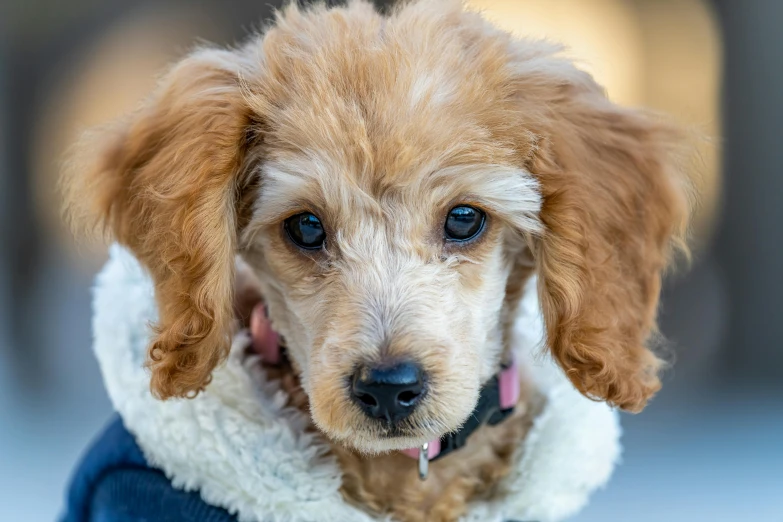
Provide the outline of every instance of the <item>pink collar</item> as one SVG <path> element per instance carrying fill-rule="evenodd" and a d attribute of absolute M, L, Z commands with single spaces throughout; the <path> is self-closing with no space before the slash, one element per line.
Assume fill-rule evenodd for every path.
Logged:
<path fill-rule="evenodd" d="M 520 386 L 517 362 L 513 360 L 483 386 L 475 409 L 460 429 L 436 439 L 421 447 L 402 450 L 402 453 L 412 458 L 419 459 L 419 467 L 422 478 L 426 477 L 427 462 L 444 456 L 464 446 L 469 435 L 484 424 L 495 425 L 511 415 L 520 395 Z M 253 309 L 250 320 L 250 330 L 254 349 L 266 363 L 274 365 L 281 363 L 282 355 L 278 334 L 269 325 L 263 305 L 259 304 Z M 426 445 L 426 455 L 423 453 Z"/>

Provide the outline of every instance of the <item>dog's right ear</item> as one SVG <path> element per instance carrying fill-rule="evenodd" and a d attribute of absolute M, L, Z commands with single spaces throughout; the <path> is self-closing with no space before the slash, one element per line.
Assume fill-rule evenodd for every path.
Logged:
<path fill-rule="evenodd" d="M 237 239 L 237 203 L 245 170 L 245 150 L 251 117 L 240 88 L 240 79 L 253 75 L 252 65 L 243 61 L 238 51 L 198 50 L 177 64 L 163 79 L 154 95 L 135 113 L 112 126 L 88 133 L 76 148 L 64 172 L 62 181 L 68 214 L 76 225 L 102 230 L 132 251 L 153 278 L 159 315 L 148 354 L 148 365 L 152 371 L 151 390 L 160 398 L 195 395 L 209 380 L 211 371 L 228 353 L 232 320 L 234 261 Z"/>
<path fill-rule="evenodd" d="M 538 137 L 528 168 L 538 182 L 543 202 L 539 216 L 544 227 L 534 251 L 540 299 L 547 335 L 547 346 L 575 387 L 586 395 L 633 412 L 640 411 L 660 387 L 659 372 L 666 364 L 654 353 L 651 341 L 657 332 L 656 319 L 663 273 L 678 249 L 684 249 L 692 198 L 688 174 L 683 165 L 689 136 L 677 126 L 648 113 L 619 106 L 608 100 L 602 88 L 588 75 L 554 55 L 544 55 L 533 60 L 517 59 L 514 63 L 517 117 L 533 121 L 522 128 Z M 530 143 L 527 134 L 519 142 Z"/>

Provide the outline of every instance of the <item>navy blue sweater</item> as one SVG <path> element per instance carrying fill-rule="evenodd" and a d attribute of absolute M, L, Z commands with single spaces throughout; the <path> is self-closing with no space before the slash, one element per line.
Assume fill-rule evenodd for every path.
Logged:
<path fill-rule="evenodd" d="M 236 522 L 236 518 L 225 510 L 206 504 L 196 492 L 185 492 L 174 488 L 162 472 L 149 466 L 133 437 L 125 428 L 118 416 L 92 444 L 75 471 L 68 490 L 65 513 L 61 522 Z"/>

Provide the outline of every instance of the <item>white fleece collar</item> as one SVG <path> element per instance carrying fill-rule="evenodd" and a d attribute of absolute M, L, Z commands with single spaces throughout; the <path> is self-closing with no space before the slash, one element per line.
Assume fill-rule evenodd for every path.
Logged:
<path fill-rule="evenodd" d="M 177 489 L 198 490 L 207 503 L 228 509 L 243 522 L 370 522 L 375 518 L 344 502 L 340 494 L 341 471 L 324 438 L 305 432 L 308 420 L 302 412 L 286 406 L 286 395 L 266 377 L 255 359 L 242 355 L 250 339 L 245 335 L 236 336 L 228 362 L 215 370 L 211 384 L 194 399 L 158 401 L 149 393 L 149 375 L 143 367 L 151 322 L 156 318 L 152 283 L 131 253 L 116 245 L 110 249 L 110 259 L 98 277 L 94 293 L 94 347 L 111 400 L 151 465 L 164 471 Z M 503 499 L 473 502 L 465 521 L 498 522 L 509 520 L 556 522 L 575 514 L 586 504 L 590 493 L 607 482 L 620 453 L 618 415 L 604 404 L 591 401 L 580 395 L 548 357 L 534 356 L 543 334 L 533 281 L 521 305 L 515 342 L 518 361 L 546 398 L 546 404 L 516 454 L 516 466 L 502 484 Z"/>

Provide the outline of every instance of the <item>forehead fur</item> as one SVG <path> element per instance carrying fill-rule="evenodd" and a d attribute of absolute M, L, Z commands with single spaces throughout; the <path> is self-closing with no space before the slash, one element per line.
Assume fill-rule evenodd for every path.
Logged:
<path fill-rule="evenodd" d="M 477 14 L 463 12 L 458 1 L 410 4 L 387 16 L 380 15 L 366 2 L 351 2 L 347 7 L 328 10 L 320 6 L 304 12 L 294 5 L 284 10 L 262 40 L 247 51 L 261 59 L 261 79 L 245 82 L 246 96 L 258 118 L 270 162 L 286 163 L 304 157 L 340 170 L 364 190 L 377 196 L 394 186 L 426 179 L 422 174 L 462 165 L 523 165 L 535 146 L 535 138 L 519 141 L 518 121 L 510 104 L 512 71 L 508 67 L 508 39 L 499 32 L 497 39 L 481 37 L 492 30 Z"/>

